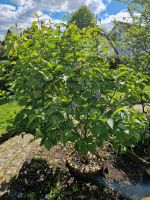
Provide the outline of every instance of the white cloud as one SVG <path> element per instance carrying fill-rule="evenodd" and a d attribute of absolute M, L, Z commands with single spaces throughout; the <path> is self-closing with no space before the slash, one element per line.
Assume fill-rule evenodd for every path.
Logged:
<path fill-rule="evenodd" d="M 104 10 L 106 10 L 106 4 L 101 0 L 86 0 L 85 3 L 95 14 L 97 14 Z M 83 2 L 84 4 L 84 1 Z"/>
<path fill-rule="evenodd" d="M 6 32 L 11 25 L 18 24 L 18 26 L 24 27 L 28 27 L 35 18 L 34 15 L 35 12 L 40 12 L 42 16 L 42 19 L 51 19 L 50 15 L 54 12 L 60 12 L 62 11 L 67 12 L 71 12 L 77 9 L 82 5 L 84 4 L 88 6 L 93 12 L 94 14 L 98 14 L 102 11 L 106 10 L 106 5 L 112 0 L 12 0 L 12 1 L 16 7 L 11 5 L 4 4 L 0 4 L 0 40 Z M 61 21 L 58 19 L 56 19 L 56 23 L 57 22 Z M 55 18 L 51 20 L 55 21 Z M 44 14 L 47 13 L 49 14 Z"/>
<path fill-rule="evenodd" d="M 115 15 L 105 15 L 105 18 L 101 20 L 101 25 L 109 32 L 114 27 L 114 23 L 112 22 L 116 21 L 130 23 L 132 23 L 132 18 L 129 13 L 128 11 L 124 10 L 123 10 L 119 12 Z M 139 15 L 138 13 L 134 13 L 134 15 L 138 16 Z"/>
<path fill-rule="evenodd" d="M 132 22 L 132 18 L 130 16 L 129 12 L 128 12 L 124 10 L 121 11 L 115 15 L 113 15 L 105 16 L 107 17 L 100 22 L 103 24 L 108 24 L 113 22 L 114 20 L 124 22 L 131 23 Z"/>
<path fill-rule="evenodd" d="M 53 12 L 58 11 L 56 12 L 62 11 L 66 11 L 70 12 L 75 10 L 79 8 L 80 6 L 84 4 L 88 6 L 95 14 L 100 13 L 101 11 L 106 9 L 106 2 L 109 2 L 109 0 L 56 0 L 33 0 L 33 6 L 35 7 L 39 6 L 50 11 L 51 12 Z"/>
<path fill-rule="evenodd" d="M 5 5 L 1 4 L 0 5 L 0 20 L 1 22 L 6 20 L 11 17 L 14 17 L 14 12 L 15 14 L 16 7 L 10 5 L 4 4 Z"/>
<path fill-rule="evenodd" d="M 105 18 L 101 20 L 101 24 L 100 25 L 107 31 L 105 32 L 110 32 L 113 28 L 114 27 L 114 23 L 112 23 L 116 20 L 117 21 L 131 23 L 132 21 L 132 20 L 129 13 L 127 11 L 123 10 L 119 12 L 115 15 L 105 15 Z"/>

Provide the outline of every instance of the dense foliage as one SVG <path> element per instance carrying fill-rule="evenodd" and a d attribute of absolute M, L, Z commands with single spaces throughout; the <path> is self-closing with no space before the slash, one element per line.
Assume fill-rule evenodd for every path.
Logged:
<path fill-rule="evenodd" d="M 88 27 L 89 26 L 93 26 L 96 22 L 94 14 L 90 11 L 88 7 L 84 5 L 83 7 L 82 5 L 79 9 L 72 13 L 70 18 L 69 22 L 72 23 L 74 22 L 77 26 L 77 27 L 81 29 L 84 28 Z"/>
<path fill-rule="evenodd" d="M 150 24 L 150 4 L 149 0 L 131 0 L 133 1 L 124 0 L 128 5 L 128 10 L 132 23 L 124 23 L 116 22 L 115 31 L 113 31 L 113 37 L 115 44 L 118 48 L 120 51 L 122 56 L 124 55 L 123 59 L 126 61 L 126 64 L 130 65 L 132 62 L 134 66 L 136 66 L 135 70 L 139 71 L 150 76 Z"/>
<path fill-rule="evenodd" d="M 16 117 L 14 124 L 19 132 L 24 131 L 32 133 L 37 137 L 42 137 L 42 143 L 48 148 L 58 143 L 66 144 L 69 140 L 75 144 L 75 148 L 82 153 L 89 151 L 94 152 L 97 146 L 101 146 L 105 140 L 111 139 L 115 148 L 119 149 L 128 146 L 132 146 L 144 137 L 144 133 L 146 125 L 146 120 L 143 114 L 135 112 L 132 108 L 135 102 L 138 101 L 141 89 L 145 87 L 146 81 L 140 72 L 136 72 L 130 67 L 129 69 L 126 65 L 121 65 L 115 70 L 109 68 L 109 64 L 105 55 L 108 50 L 103 44 L 103 40 L 98 26 L 80 29 L 72 23 L 69 27 L 64 24 L 44 24 L 40 29 L 34 21 L 31 28 L 22 35 L 18 37 L 14 34 L 7 39 L 7 52 L 9 56 L 19 57 L 18 58 L 10 76 L 10 83 L 16 99 L 20 105 L 26 106 Z"/>
<path fill-rule="evenodd" d="M 131 1 L 125 0 L 122 2 L 127 3 L 128 7 L 128 10 L 131 22 L 130 23 L 116 22 L 115 28 L 113 30 L 111 34 L 111 40 L 114 41 L 114 45 L 117 48 L 120 55 L 121 62 L 125 64 L 127 67 L 134 66 L 134 69 L 137 73 L 140 72 L 148 77 L 150 77 L 150 27 L 150 4 L 148 0 L 133 0 Z M 143 112 L 145 112 L 144 106 L 144 102 L 149 102 L 150 98 L 149 94 L 142 89 L 141 88 L 140 100 L 141 104 L 142 102 Z M 123 0 L 118 0 L 121 1 Z"/>
<path fill-rule="evenodd" d="M 5 44 L 5 40 L 2 42 L 0 42 L 0 98 L 4 96 L 6 94 L 6 90 L 7 92 L 9 91 L 9 87 L 8 83 L 7 76 L 11 70 L 13 66 L 12 67 L 13 63 L 13 61 L 11 66 L 11 62 L 9 61 L 12 61 L 11 58 L 9 58 L 11 60 L 8 60 L 8 58 L 6 55 Z M 10 30 L 8 29 L 7 33 L 5 37 L 6 39 L 7 37 L 8 36 L 12 34 Z M 14 57 L 13 58 L 14 60 Z"/>

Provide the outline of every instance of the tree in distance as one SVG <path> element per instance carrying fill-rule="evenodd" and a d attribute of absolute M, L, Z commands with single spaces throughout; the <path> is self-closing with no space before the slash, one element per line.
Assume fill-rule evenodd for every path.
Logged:
<path fill-rule="evenodd" d="M 79 8 L 79 9 L 72 13 L 70 18 L 69 23 L 75 22 L 75 24 L 76 24 L 78 28 L 82 29 L 87 27 L 89 26 L 93 26 L 96 22 L 95 16 L 94 15 L 91 11 L 87 6 L 84 5 Z"/>

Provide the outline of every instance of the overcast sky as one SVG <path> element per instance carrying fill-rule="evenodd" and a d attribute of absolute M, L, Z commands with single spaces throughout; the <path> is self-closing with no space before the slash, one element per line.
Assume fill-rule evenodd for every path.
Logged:
<path fill-rule="evenodd" d="M 5 34 L 9 27 L 17 23 L 19 27 L 29 27 L 31 23 L 35 18 L 33 13 L 37 12 L 41 15 L 44 20 L 50 19 L 57 22 L 62 21 L 64 21 L 63 17 L 66 13 L 71 12 L 77 9 L 82 5 L 84 4 L 88 6 L 93 12 L 96 15 L 102 20 L 101 22 L 109 28 L 113 27 L 111 22 L 115 19 L 119 20 L 120 21 L 126 21 L 130 20 L 129 17 L 129 13 L 128 15 L 126 4 L 122 3 L 120 3 L 116 0 L 0 0 L 0 39 L 1 41 L 4 37 L 4 33 Z"/>

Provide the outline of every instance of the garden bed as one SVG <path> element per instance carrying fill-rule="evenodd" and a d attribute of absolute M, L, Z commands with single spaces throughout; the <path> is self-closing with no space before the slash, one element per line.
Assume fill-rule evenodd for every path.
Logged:
<path fill-rule="evenodd" d="M 117 156 L 107 145 L 103 150 L 106 155 L 105 164 L 105 168 L 107 168 L 104 180 L 103 177 L 99 177 L 99 184 L 95 184 L 92 180 L 86 181 L 82 179 L 75 178 L 68 170 L 65 165 L 66 155 L 66 151 L 60 146 L 56 146 L 49 151 L 47 151 L 43 146 L 30 162 L 26 162 L 20 171 L 18 177 L 12 180 L 9 187 L 10 193 L 6 193 L 3 197 L 3 200 L 8 199 L 36 199 L 51 199 L 49 200 L 56 199 L 103 199 L 107 200 L 116 199 L 128 199 L 125 194 L 121 195 L 118 191 L 122 192 L 119 184 L 126 187 L 130 190 L 134 190 L 132 186 L 143 182 L 144 175 L 144 171 L 135 164 L 128 158 L 125 156 Z M 139 189 L 141 197 L 149 195 L 143 190 L 143 193 L 143 195 Z"/>

